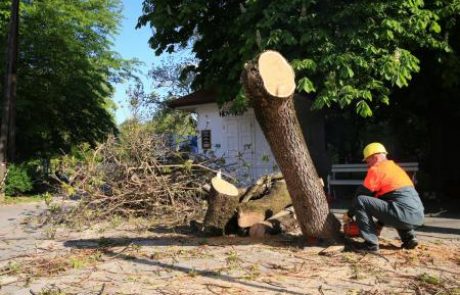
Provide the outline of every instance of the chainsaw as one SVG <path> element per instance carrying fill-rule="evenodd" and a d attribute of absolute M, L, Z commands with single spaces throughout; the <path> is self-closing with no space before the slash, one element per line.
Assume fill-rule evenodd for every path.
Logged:
<path fill-rule="evenodd" d="M 344 224 L 343 227 L 344 234 L 349 237 L 359 237 L 360 235 L 360 231 L 357 222 L 353 220 L 350 220 L 350 221 Z M 383 225 L 379 223 L 377 223 L 376 226 L 376 232 L 377 236 L 380 236 L 381 231 L 383 227 Z"/>

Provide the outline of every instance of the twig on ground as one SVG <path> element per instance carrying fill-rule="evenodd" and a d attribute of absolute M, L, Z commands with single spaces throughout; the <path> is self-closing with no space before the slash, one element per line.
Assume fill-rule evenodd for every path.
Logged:
<path fill-rule="evenodd" d="M 318 288 L 319 293 L 322 295 L 324 295 L 324 293 L 322 289 L 322 285 L 321 284 Z"/>

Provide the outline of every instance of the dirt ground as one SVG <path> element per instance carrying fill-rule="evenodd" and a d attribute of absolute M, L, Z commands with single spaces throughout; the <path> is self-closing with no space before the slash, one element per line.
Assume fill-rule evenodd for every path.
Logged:
<path fill-rule="evenodd" d="M 35 205 L 0 206 L 0 294 L 266 294 L 460 294 L 460 218 L 447 220 L 428 218 L 429 225 L 418 233 L 422 243 L 416 250 L 401 250 L 394 229 L 385 228 L 382 234 L 380 255 L 341 252 L 342 246 L 302 246 L 299 237 L 294 235 L 273 236 L 258 240 L 236 236 L 213 238 L 200 237 L 192 234 L 188 227 L 167 227 L 164 220 L 122 219 L 117 218 L 102 224 L 93 224 L 90 229 L 58 227 L 34 227 L 33 218 L 43 207 Z"/>

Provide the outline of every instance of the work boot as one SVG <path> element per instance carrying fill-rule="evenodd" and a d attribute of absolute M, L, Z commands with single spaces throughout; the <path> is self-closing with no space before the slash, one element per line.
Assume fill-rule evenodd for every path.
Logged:
<path fill-rule="evenodd" d="M 413 229 L 407 230 L 405 230 L 397 229 L 399 235 L 401 239 L 402 243 L 401 247 L 405 249 L 413 249 L 418 245 L 418 241 L 416 238 L 415 232 Z"/>
<path fill-rule="evenodd" d="M 366 241 L 361 243 L 352 241 L 354 242 L 349 243 L 346 245 L 344 250 L 349 252 L 364 253 L 373 253 L 375 254 L 379 252 L 379 245 Z"/>
<path fill-rule="evenodd" d="M 417 247 L 418 245 L 419 244 L 417 239 L 415 238 L 413 238 L 407 241 L 404 241 L 401 246 L 404 249 L 413 249 Z"/>

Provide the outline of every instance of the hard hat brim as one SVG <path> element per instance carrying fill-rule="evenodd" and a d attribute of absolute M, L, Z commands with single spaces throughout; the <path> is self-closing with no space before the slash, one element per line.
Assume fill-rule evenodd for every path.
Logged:
<path fill-rule="evenodd" d="M 383 154 L 387 155 L 389 153 L 387 152 L 377 152 L 379 153 L 374 153 L 365 158 L 364 157 L 362 161 L 365 162 L 367 158 L 368 158 L 376 154 Z"/>

